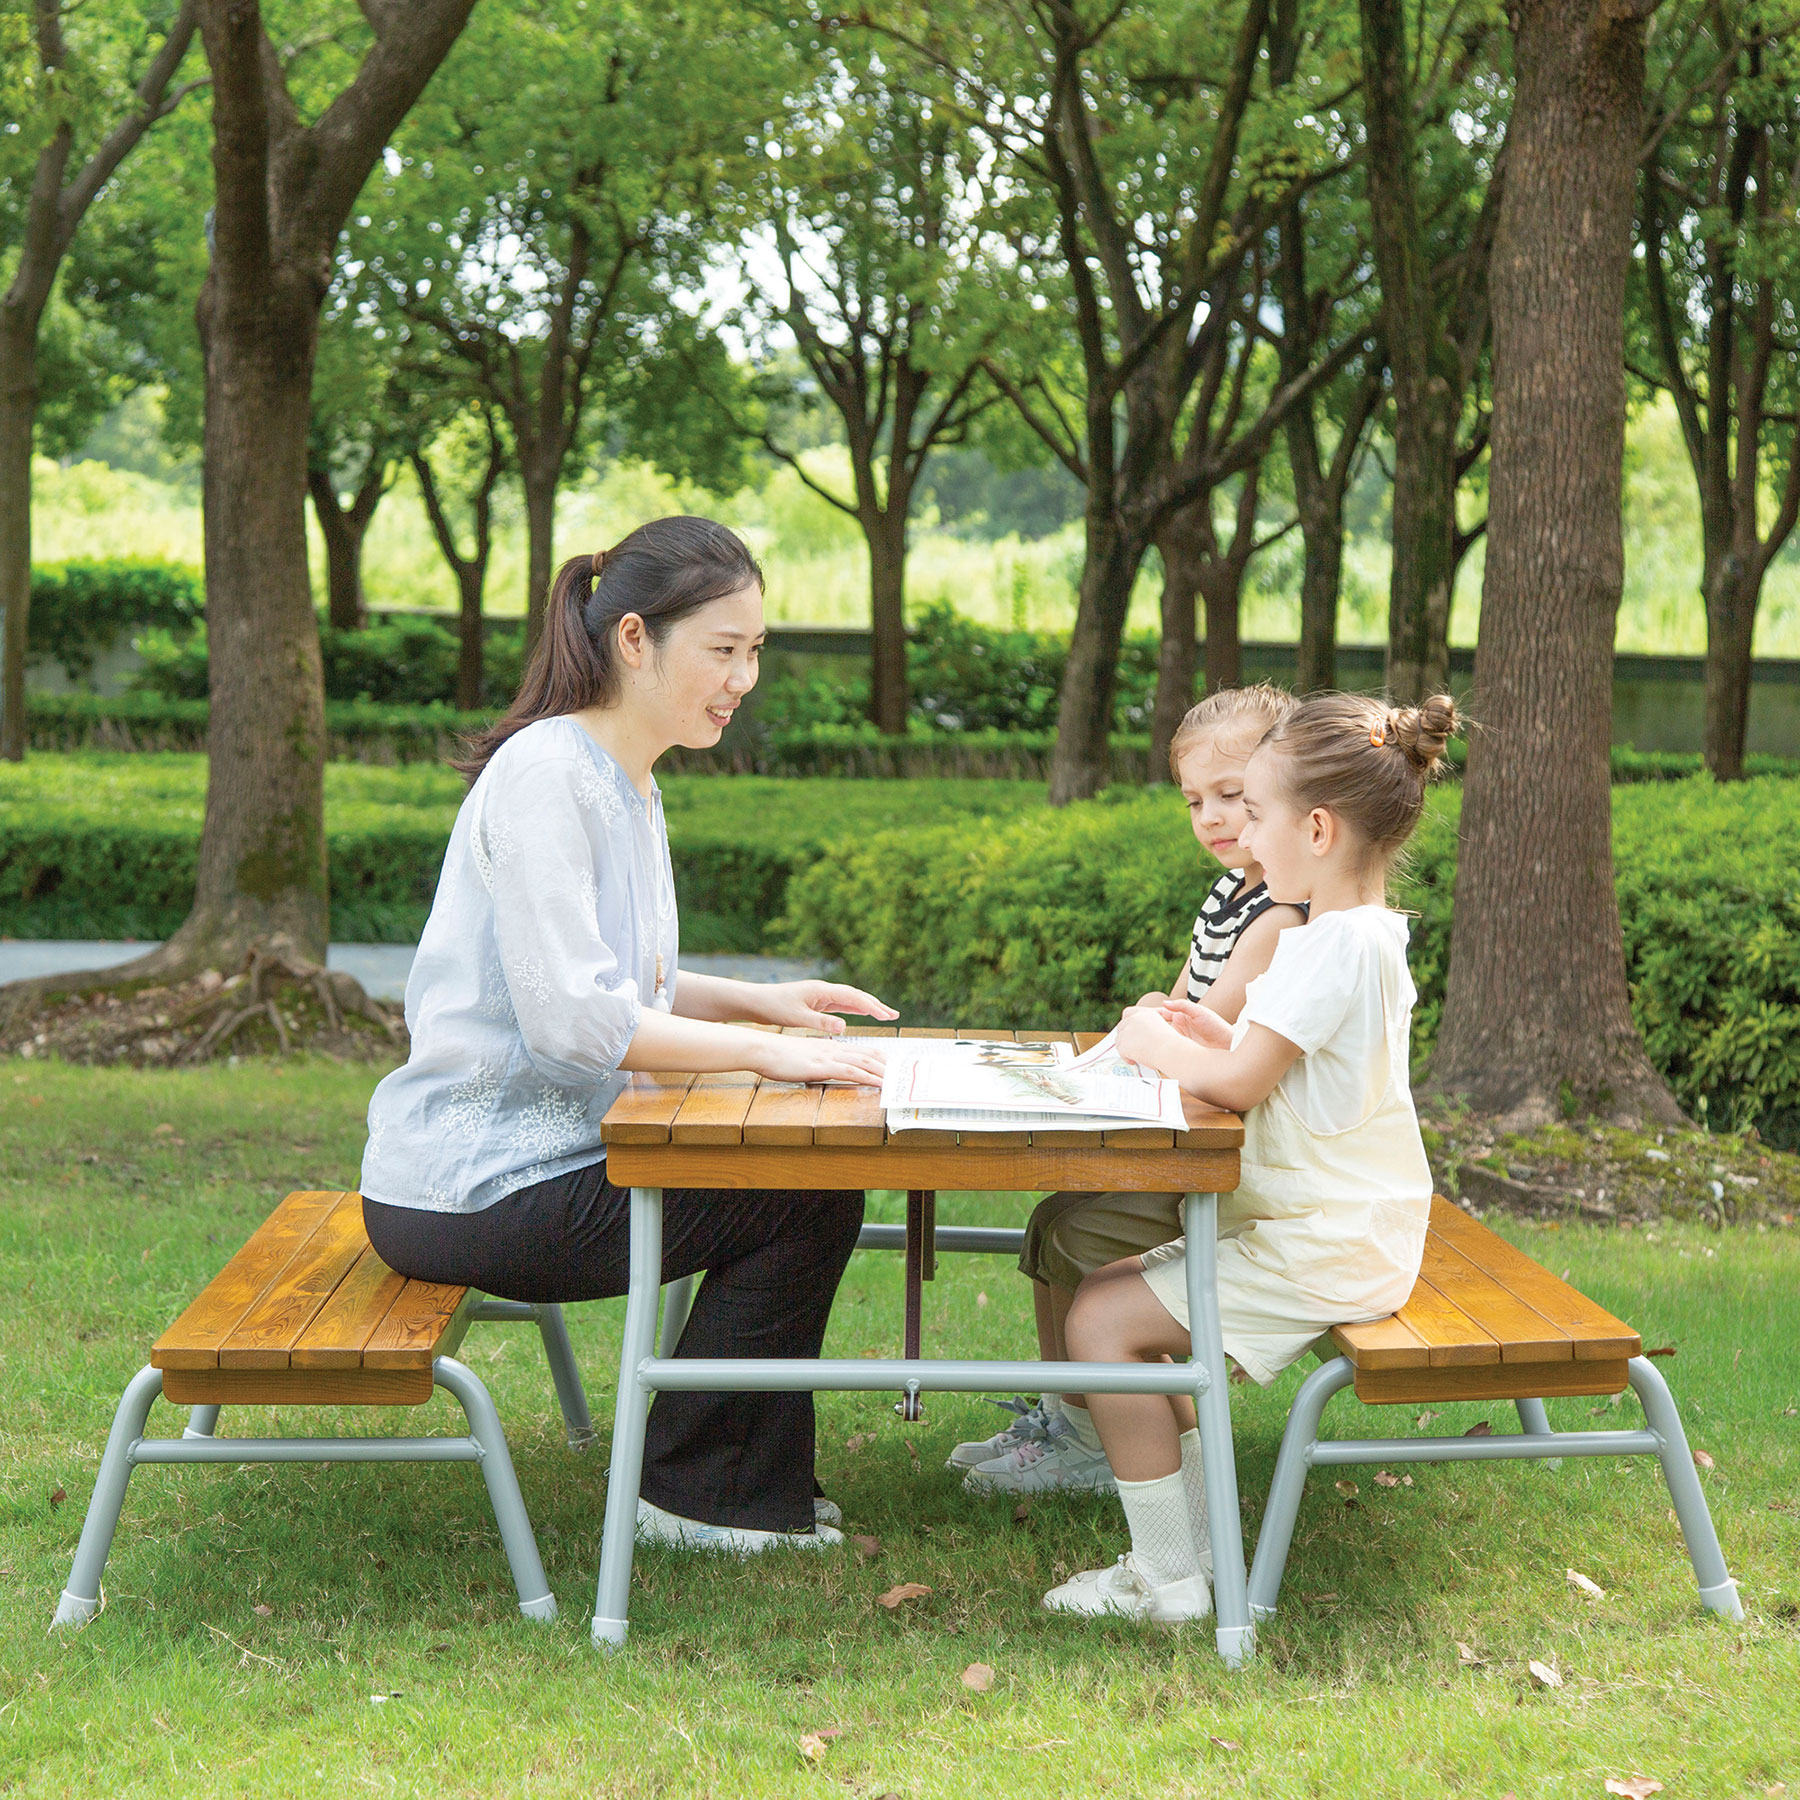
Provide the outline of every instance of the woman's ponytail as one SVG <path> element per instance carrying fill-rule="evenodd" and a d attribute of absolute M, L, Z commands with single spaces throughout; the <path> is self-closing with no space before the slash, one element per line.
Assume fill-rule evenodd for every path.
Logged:
<path fill-rule="evenodd" d="M 705 605 L 749 586 L 763 587 L 762 570 L 740 538 L 723 525 L 693 516 L 674 516 L 643 524 L 612 548 L 571 558 L 557 571 L 545 609 L 543 629 L 511 707 L 492 727 L 466 740 L 466 754 L 452 765 L 473 780 L 508 738 L 538 720 L 616 704 L 622 688 L 616 627 L 628 615 L 641 617 L 653 644 L 660 645 L 676 622 Z"/>

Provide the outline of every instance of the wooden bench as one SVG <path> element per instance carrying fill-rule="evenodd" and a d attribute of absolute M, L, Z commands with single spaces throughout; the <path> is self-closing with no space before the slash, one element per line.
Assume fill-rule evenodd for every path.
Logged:
<path fill-rule="evenodd" d="M 1253 1616 L 1267 1617 L 1275 1608 L 1305 1476 L 1312 1467 L 1432 1461 L 1546 1459 L 1574 1456 L 1655 1454 L 1662 1465 L 1706 1608 L 1736 1619 L 1744 1614 L 1726 1567 L 1675 1404 L 1634 1330 L 1442 1197 L 1435 1197 L 1420 1276 L 1408 1303 L 1385 1320 L 1335 1327 L 1322 1365 L 1300 1386 L 1285 1429 L 1249 1583 Z M 1460 1401 L 1514 1403 L 1522 1429 L 1517 1433 L 1396 1439 L 1320 1440 L 1316 1432 L 1325 1406 L 1335 1394 L 1352 1385 L 1359 1399 L 1372 1404 L 1438 1405 Z M 1552 1431 L 1544 1403 L 1546 1397 L 1613 1395 L 1630 1385 L 1644 1407 L 1646 1430 Z"/>
<path fill-rule="evenodd" d="M 491 1301 L 466 1288 L 409 1280 L 389 1269 L 370 1246 L 357 1193 L 310 1190 L 290 1194 L 156 1343 L 119 1403 L 56 1625 L 85 1625 L 102 1607 L 100 1580 L 134 1466 L 171 1463 L 474 1461 L 481 1467 L 526 1617 L 548 1620 L 556 1615 L 498 1416 L 486 1387 L 453 1356 L 471 1322 L 532 1319 L 540 1327 L 571 1443 L 579 1448 L 593 1435 L 560 1308 Z M 462 1404 L 470 1430 L 463 1437 L 221 1438 L 214 1435 L 221 1406 L 417 1406 L 438 1386 Z M 194 1409 L 182 1437 L 147 1439 L 142 1431 L 157 1395 Z"/>

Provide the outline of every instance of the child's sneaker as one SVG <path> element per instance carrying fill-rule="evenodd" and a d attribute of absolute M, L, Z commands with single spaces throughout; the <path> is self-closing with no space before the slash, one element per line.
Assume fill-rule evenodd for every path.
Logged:
<path fill-rule="evenodd" d="M 821 1495 L 815 1495 L 813 1505 L 816 1528 L 823 1527 L 840 1528 L 844 1522 L 842 1510 L 836 1503 Z"/>
<path fill-rule="evenodd" d="M 1116 1493 L 1116 1482 L 1104 1450 L 1090 1450 L 1062 1419 L 1055 1419 L 1045 1437 L 1029 1440 L 1000 1456 L 969 1470 L 963 1481 L 964 1490 L 973 1494 L 1013 1493 L 1026 1495 L 1062 1490 Z"/>
<path fill-rule="evenodd" d="M 1153 1583 L 1134 1555 L 1126 1554 L 1109 1568 L 1081 1572 L 1045 1595 L 1042 1604 L 1048 1610 L 1089 1617 L 1122 1617 L 1134 1620 L 1173 1624 L 1202 1619 L 1213 1612 L 1210 1587 L 1202 1575 L 1158 1585 Z"/>
<path fill-rule="evenodd" d="M 755 1555 L 774 1548 L 817 1550 L 842 1546 L 844 1534 L 828 1525 L 816 1522 L 812 1531 L 788 1533 L 718 1525 L 682 1518 L 639 1498 L 636 1525 L 637 1542 L 691 1550 L 705 1550 L 741 1556 Z"/>
<path fill-rule="evenodd" d="M 1042 1403 L 1028 1404 L 1018 1395 L 1010 1401 L 993 1401 L 989 1403 L 1016 1415 L 1012 1423 L 987 1439 L 960 1443 L 951 1451 L 945 1465 L 950 1470 L 967 1470 L 1006 1454 L 1025 1443 L 1044 1440 L 1049 1435 L 1050 1417 Z"/>

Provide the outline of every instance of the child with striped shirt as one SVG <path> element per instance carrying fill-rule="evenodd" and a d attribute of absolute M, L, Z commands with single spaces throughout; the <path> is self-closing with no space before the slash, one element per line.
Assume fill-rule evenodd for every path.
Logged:
<path fill-rule="evenodd" d="M 1213 694 L 1189 711 L 1171 742 L 1170 763 L 1198 842 L 1224 869 L 1208 891 L 1194 924 L 1189 954 L 1169 992 L 1145 995 L 1139 1005 L 1207 1008 L 1229 1022 L 1236 1020 L 1249 983 L 1269 966 L 1280 931 L 1305 922 L 1304 909 L 1276 903 L 1268 893 L 1261 868 L 1241 846 L 1243 769 L 1256 744 L 1294 707 L 1292 696 L 1265 683 Z M 1078 1285 L 1092 1271 L 1181 1236 L 1181 1195 L 1170 1193 L 1053 1193 L 1038 1204 L 1027 1227 L 1019 1268 L 1033 1282 L 1040 1357 L 1067 1361 L 1063 1324 Z M 1033 1407 L 1020 1400 L 1000 1403 L 1018 1416 L 993 1438 L 956 1445 L 946 1466 L 964 1473 L 965 1490 L 980 1493 L 1033 1493 L 1065 1488 L 1113 1492 L 1113 1474 L 1081 1396 L 1046 1394 Z"/>

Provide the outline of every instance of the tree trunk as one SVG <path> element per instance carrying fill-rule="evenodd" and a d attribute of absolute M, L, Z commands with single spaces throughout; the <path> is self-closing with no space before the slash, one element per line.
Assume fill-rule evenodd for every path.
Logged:
<path fill-rule="evenodd" d="M 31 573 L 31 462 L 37 395 L 36 352 L 38 311 L 0 305 L 0 629 L 4 630 L 3 672 L 0 676 L 0 759 L 22 762 L 27 739 L 25 675 L 29 636 L 29 608 Z"/>
<path fill-rule="evenodd" d="M 1168 776 L 1170 745 L 1183 717 L 1193 704 L 1198 660 L 1197 637 L 1197 601 L 1200 590 L 1200 571 L 1208 552 L 1192 517 L 1195 507 L 1209 512 L 1211 497 L 1209 493 L 1170 517 L 1157 534 L 1157 546 L 1163 567 L 1158 668 L 1151 728 L 1150 779 L 1155 784 Z"/>
<path fill-rule="evenodd" d="M 1717 781 L 1743 779 L 1755 621 L 1760 597 L 1761 571 L 1754 555 L 1746 557 L 1734 549 L 1721 558 L 1708 583 L 1705 598 L 1708 637 L 1705 669 L 1703 745 L 1706 765 Z"/>
<path fill-rule="evenodd" d="M 474 711 L 482 706 L 484 679 L 484 647 L 483 606 L 486 566 L 485 554 L 480 561 L 467 561 L 459 564 L 456 571 L 459 590 L 459 650 L 457 684 L 457 706 L 464 711 Z"/>
<path fill-rule="evenodd" d="M 1493 269 L 1494 393 L 1489 540 L 1477 659 L 1485 729 L 1470 743 L 1447 999 L 1430 1078 L 1437 1089 L 1465 1095 L 1477 1110 L 1538 1122 L 1578 1105 L 1620 1118 L 1678 1119 L 1676 1103 L 1646 1056 L 1631 1015 L 1612 865 L 1608 744 L 1612 645 L 1622 585 L 1621 485 L 1624 417 L 1623 318 L 1644 68 L 1642 19 L 1593 0 L 1520 0 L 1515 13 L 1516 87 Z"/>
<path fill-rule="evenodd" d="M 1297 652 L 1296 691 L 1303 694 L 1337 688 L 1337 620 L 1341 590 L 1343 546 L 1343 516 L 1341 491 L 1334 502 L 1321 485 L 1299 493 L 1302 484 L 1297 479 L 1297 506 L 1304 549 L 1300 594 L 1300 633 Z"/>
<path fill-rule="evenodd" d="M 1076 620 L 1071 638 L 1059 704 L 1057 736 L 1050 773 L 1049 800 L 1054 807 L 1093 796 L 1107 783 L 1110 773 L 1109 735 L 1123 629 L 1135 579 L 1145 551 L 1143 542 L 1122 528 L 1109 511 L 1091 510 L 1087 521 L 1086 548 Z"/>
<path fill-rule="evenodd" d="M 1408 705 L 1429 694 L 1443 691 L 1448 671 L 1448 626 L 1455 559 L 1455 425 L 1457 398 L 1440 376 L 1430 375 L 1419 384 L 1403 383 L 1397 371 L 1406 358 L 1397 358 L 1395 388 L 1395 465 L 1392 512 L 1392 558 L 1387 683 L 1392 698 Z"/>
<path fill-rule="evenodd" d="M 862 520 L 871 569 L 871 660 L 870 717 L 883 735 L 905 736 L 910 702 L 904 621 L 905 543 L 906 515 L 896 508 L 891 493 L 887 509 Z"/>
<path fill-rule="evenodd" d="M 336 630 L 361 630 L 368 622 L 366 598 L 361 581 L 362 556 L 367 531 L 386 488 L 386 471 L 378 461 L 372 464 L 348 507 L 341 506 L 329 473 L 316 467 L 308 468 L 308 485 L 326 550 L 329 624 Z"/>
<path fill-rule="evenodd" d="M 521 444 L 520 471 L 524 494 L 528 536 L 527 606 L 525 629 L 525 646 L 527 659 L 535 648 L 543 629 L 544 613 L 554 572 L 554 530 L 556 497 L 560 476 L 560 457 L 553 468 L 546 469 L 544 457 L 527 457 Z"/>

